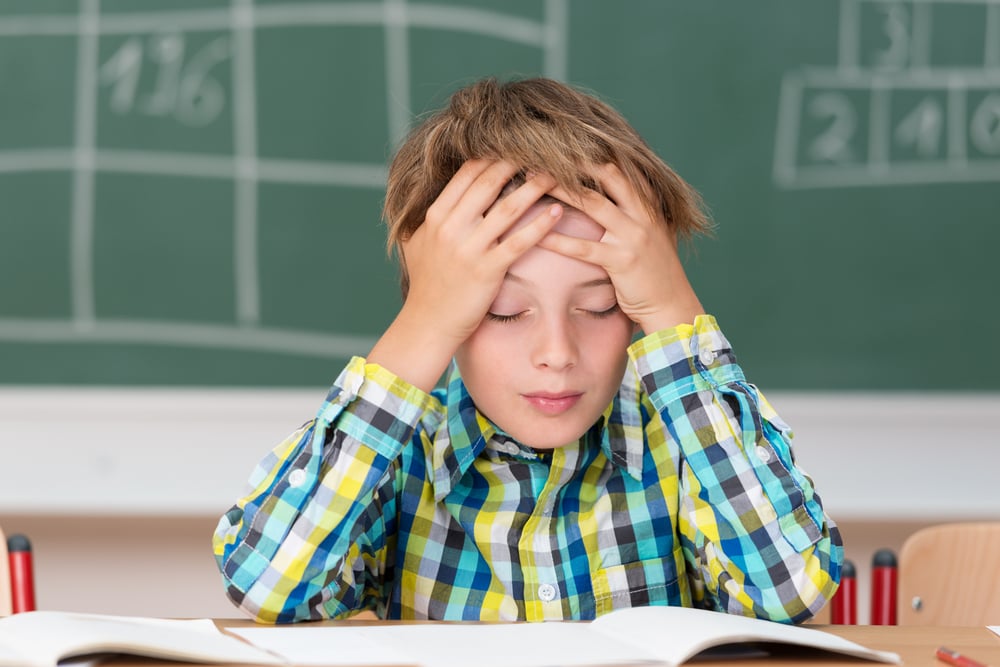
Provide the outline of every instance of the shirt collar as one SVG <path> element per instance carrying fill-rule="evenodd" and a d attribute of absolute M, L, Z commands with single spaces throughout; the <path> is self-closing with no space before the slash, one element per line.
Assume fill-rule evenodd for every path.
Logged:
<path fill-rule="evenodd" d="M 447 380 L 445 401 L 446 411 L 446 428 L 439 429 L 434 440 L 432 455 L 434 496 L 436 501 L 442 501 L 465 474 L 493 437 L 505 434 L 476 408 L 456 366 L 453 362 Z M 606 457 L 615 465 L 637 480 L 642 480 L 644 446 L 643 409 L 641 405 L 641 388 L 633 364 L 628 364 L 619 392 L 602 414 L 594 428 L 599 430 L 600 445 Z"/>
<path fill-rule="evenodd" d="M 632 363 L 628 363 L 618 392 L 602 416 L 605 428 L 601 429 L 601 446 L 605 455 L 609 460 L 638 481 L 642 480 L 643 464 L 645 444 L 644 425 L 648 418 L 644 413 L 642 402 L 643 394 L 637 371 Z"/>

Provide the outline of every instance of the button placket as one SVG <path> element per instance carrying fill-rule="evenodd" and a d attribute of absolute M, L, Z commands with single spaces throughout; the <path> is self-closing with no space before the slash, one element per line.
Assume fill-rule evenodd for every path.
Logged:
<path fill-rule="evenodd" d="M 301 487 L 306 482 L 306 471 L 300 468 L 296 468 L 289 473 L 288 480 L 289 487 L 297 488 Z"/>
<path fill-rule="evenodd" d="M 544 602 L 551 602 L 557 597 L 557 589 L 551 584 L 546 583 L 540 585 L 537 590 L 538 597 Z"/>

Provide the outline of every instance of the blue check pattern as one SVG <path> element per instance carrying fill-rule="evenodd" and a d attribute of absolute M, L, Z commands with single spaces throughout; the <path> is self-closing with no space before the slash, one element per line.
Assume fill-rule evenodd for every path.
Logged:
<path fill-rule="evenodd" d="M 578 442 L 541 454 L 511 439 L 477 411 L 456 370 L 445 387 L 426 394 L 379 366 L 354 358 L 336 381 L 318 414 L 265 457 L 253 472 L 246 494 L 219 520 L 213 549 L 230 599 L 255 619 L 270 623 L 345 617 L 366 609 L 392 619 L 517 620 L 591 619 L 618 608 L 648 605 L 694 606 L 785 622 L 801 622 L 816 613 L 837 589 L 843 556 L 840 534 L 825 513 L 810 478 L 794 464 L 790 430 L 755 386 L 746 381 L 729 345 L 712 316 L 700 316 L 694 323 L 655 333 L 633 342 L 620 391 L 595 425 Z"/>

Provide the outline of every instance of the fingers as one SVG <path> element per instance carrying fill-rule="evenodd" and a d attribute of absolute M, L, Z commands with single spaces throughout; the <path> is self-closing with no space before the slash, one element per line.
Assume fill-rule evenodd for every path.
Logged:
<path fill-rule="evenodd" d="M 643 215 L 644 209 L 640 196 L 628 181 L 624 174 L 617 165 L 608 163 L 596 166 L 595 171 L 599 182 L 608 196 L 620 208 L 634 217 Z"/>
<path fill-rule="evenodd" d="M 611 249 L 607 244 L 599 241 L 593 241 L 556 232 L 549 232 L 536 242 L 537 246 L 560 254 L 565 256 L 601 266 L 607 270 L 611 261 L 609 256 Z"/>
<path fill-rule="evenodd" d="M 629 216 L 609 199 L 603 195 L 593 190 L 587 190 L 581 195 L 567 191 L 561 186 L 556 186 L 549 192 L 552 196 L 581 211 L 594 220 L 612 234 L 621 235 L 628 227 L 630 223 Z"/>
<path fill-rule="evenodd" d="M 560 204 L 552 204 L 541 211 L 525 225 L 512 233 L 500 242 L 495 250 L 499 262 L 507 268 L 519 257 L 531 248 L 540 245 L 542 240 L 552 234 L 551 230 L 562 216 L 564 209 Z"/>
<path fill-rule="evenodd" d="M 498 238 L 519 220 L 545 195 L 556 185 L 555 179 L 547 174 L 539 174 L 530 177 L 528 180 L 495 204 L 486 216 L 481 228 L 480 233 L 491 242 Z"/>
<path fill-rule="evenodd" d="M 496 199 L 500 192 L 517 171 L 517 167 L 507 162 L 476 159 L 465 162 L 454 175 L 427 211 L 425 220 L 434 225 L 455 217 L 472 220 L 480 217 L 483 213 Z"/>
<path fill-rule="evenodd" d="M 475 252 L 484 252 L 498 244 L 500 237 L 518 222 L 533 205 L 555 185 L 555 179 L 545 174 L 535 175 L 497 202 L 498 197 L 518 170 L 509 161 L 471 160 L 462 165 L 427 212 L 424 225 L 433 235 L 448 239 L 452 243 L 459 243 Z M 545 233 L 530 232 L 526 235 L 538 240 Z M 543 227 L 549 219 L 554 223 L 559 217 L 541 220 Z M 515 241 L 510 247 L 519 247 L 519 242 Z"/>

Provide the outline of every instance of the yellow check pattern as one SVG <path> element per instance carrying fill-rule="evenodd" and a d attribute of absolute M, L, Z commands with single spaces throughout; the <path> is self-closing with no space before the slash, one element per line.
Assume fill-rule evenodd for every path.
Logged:
<path fill-rule="evenodd" d="M 695 323 L 648 335 L 629 347 L 630 362 L 618 394 L 595 426 L 579 440 L 542 457 L 505 435 L 476 410 L 456 370 L 445 387 L 427 395 L 380 367 L 357 357 L 343 370 L 316 417 L 275 448 L 255 469 L 245 495 L 220 520 L 213 542 L 228 596 L 262 623 L 348 616 L 367 608 L 388 619 L 524 620 L 589 619 L 617 608 L 644 605 L 686 605 L 787 622 L 804 621 L 823 606 L 839 582 L 843 551 L 838 530 L 825 514 L 811 481 L 793 462 L 790 430 L 758 390 L 747 382 L 714 318 L 701 315 Z"/>

